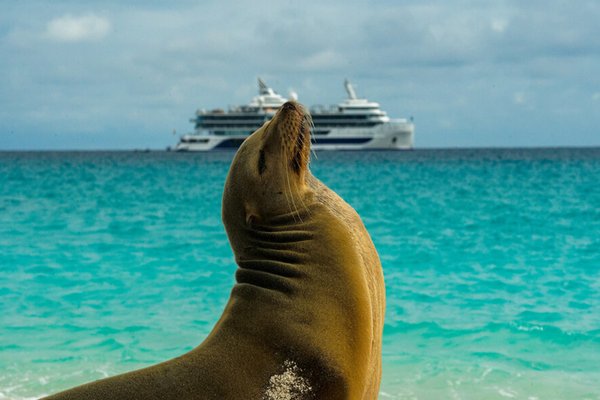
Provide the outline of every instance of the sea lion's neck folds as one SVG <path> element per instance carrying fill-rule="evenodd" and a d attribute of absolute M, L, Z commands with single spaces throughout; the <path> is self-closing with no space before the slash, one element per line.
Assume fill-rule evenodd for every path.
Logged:
<path fill-rule="evenodd" d="M 302 277 L 306 273 L 302 267 L 309 258 L 308 245 L 315 237 L 314 226 L 306 214 L 304 222 L 298 222 L 298 217 L 291 214 L 271 219 L 267 224 L 256 224 L 246 228 L 246 244 L 236 256 L 236 261 L 239 267 L 236 273 L 236 279 L 239 284 L 253 285 L 257 287 L 291 293 L 294 289 L 294 279 Z"/>

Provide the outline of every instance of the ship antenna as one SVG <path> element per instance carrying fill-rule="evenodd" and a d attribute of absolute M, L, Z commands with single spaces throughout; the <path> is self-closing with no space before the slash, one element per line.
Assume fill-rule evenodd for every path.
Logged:
<path fill-rule="evenodd" d="M 351 84 L 348 79 L 345 79 L 344 85 L 350 99 L 357 99 L 357 97 L 353 87 Z"/>
<path fill-rule="evenodd" d="M 258 76 L 259 94 L 269 94 L 269 88 L 263 80 L 259 77 Z"/>

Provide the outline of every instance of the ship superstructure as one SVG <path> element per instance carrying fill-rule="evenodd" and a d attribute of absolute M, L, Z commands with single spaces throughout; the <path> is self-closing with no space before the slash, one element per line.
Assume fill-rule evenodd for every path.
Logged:
<path fill-rule="evenodd" d="M 358 97 L 351 83 L 346 79 L 345 86 L 348 98 L 336 105 L 328 107 L 318 106 L 311 107 L 310 111 L 314 125 L 312 138 L 313 142 L 312 147 L 317 150 L 404 149 L 409 149 L 413 147 L 414 123 L 406 119 L 390 119 L 377 103 Z M 223 149 L 236 149 L 253 132 L 274 116 L 278 108 L 288 100 L 277 93 L 260 78 L 258 79 L 259 93 L 246 105 L 231 107 L 226 111 L 222 109 L 198 110 L 192 121 L 195 125 L 195 133 L 183 135 L 175 148 L 178 151 L 205 151 Z M 290 99 L 297 100 L 293 94 Z"/>

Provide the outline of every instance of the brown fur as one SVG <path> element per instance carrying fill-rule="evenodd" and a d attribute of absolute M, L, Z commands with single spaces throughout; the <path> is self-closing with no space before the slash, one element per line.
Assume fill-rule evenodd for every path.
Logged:
<path fill-rule="evenodd" d="M 205 341 L 189 353 L 158 365 L 81 386 L 47 398 L 54 400 L 89 399 L 355 399 L 377 399 L 381 375 L 381 346 L 385 301 L 383 277 L 378 255 L 364 226 L 355 211 L 338 196 L 310 174 L 308 167 L 310 151 L 310 117 L 298 103 L 289 102 L 284 105 L 272 120 L 259 129 L 244 142 L 233 160 L 223 194 L 223 220 L 239 267 L 230 299 L 221 318 Z"/>

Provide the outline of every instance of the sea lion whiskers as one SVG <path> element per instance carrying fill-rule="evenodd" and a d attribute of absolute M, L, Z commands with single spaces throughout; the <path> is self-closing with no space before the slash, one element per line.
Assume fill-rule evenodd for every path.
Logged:
<path fill-rule="evenodd" d="M 298 169 L 304 168 L 308 169 L 310 160 L 310 152 L 305 150 L 310 148 L 311 131 L 311 127 L 313 123 L 312 118 L 308 113 L 303 110 L 303 114 L 298 129 L 296 129 L 296 141 L 295 162 Z"/>
<path fill-rule="evenodd" d="M 284 191 L 286 199 L 286 203 L 289 210 L 293 216 L 294 210 L 292 207 L 293 201 L 293 195 L 291 190 L 291 186 L 289 180 L 289 178 L 286 173 L 285 180 L 285 184 Z M 286 142 L 282 140 L 280 147 L 280 153 L 279 157 L 281 168 L 285 168 L 285 159 L 286 149 L 285 151 Z M 295 216 L 294 219 L 295 221 Z"/>
<path fill-rule="evenodd" d="M 303 219 L 299 216 L 298 209 L 295 203 L 290 181 L 289 175 L 285 173 L 285 179 L 287 187 L 285 188 L 289 191 L 288 206 L 294 218 L 295 222 L 297 213 L 301 223 Z M 287 152 L 288 140 L 282 140 L 282 153 L 280 157 L 282 164 L 282 168 L 287 169 Z"/>
<path fill-rule="evenodd" d="M 307 122 L 309 126 L 310 134 L 310 141 L 309 141 L 311 145 L 310 147 L 312 155 L 313 155 L 314 159 L 318 159 L 318 158 L 317 154 L 312 145 L 312 143 L 316 143 L 316 138 L 314 132 L 315 125 L 311 115 L 308 113 L 306 113 L 307 118 Z"/>
<path fill-rule="evenodd" d="M 288 208 L 292 211 L 291 206 L 291 202 L 290 198 L 292 195 L 288 176 L 287 178 L 287 174 L 285 179 L 286 183 L 285 187 L 283 188 L 283 192 L 286 200 L 286 204 Z M 281 164 L 282 164 L 282 168 L 285 167 L 284 162 L 282 161 L 285 154 L 285 148 L 284 150 L 285 143 L 283 140 L 280 144 L 279 150 L 279 154 L 278 159 L 279 159 Z"/>
<path fill-rule="evenodd" d="M 297 138 L 300 138 L 302 149 L 303 150 L 305 146 L 311 150 L 311 128 L 313 125 L 312 117 L 305 111 L 302 119 L 299 133 Z M 310 155 L 310 151 L 306 151 L 302 151 L 302 156 L 304 168 L 308 171 L 309 169 Z M 302 196 L 299 197 L 300 201 L 304 209 L 308 212 L 310 217 L 311 212 L 305 203 Z M 308 135 L 305 133 L 308 128 Z M 298 168 L 302 168 L 299 165 Z"/>
<path fill-rule="evenodd" d="M 291 207 L 293 201 L 293 197 L 288 175 L 284 173 L 285 177 L 285 183 L 283 189 L 280 193 L 282 193 L 285 197 L 285 203 L 288 209 L 293 212 L 293 210 Z M 277 148 L 278 152 L 276 159 L 278 160 L 281 165 L 280 170 L 285 172 L 285 166 L 284 157 L 286 153 L 285 149 L 286 141 L 281 139 Z M 273 119 L 269 121 L 269 126 L 273 120 Z"/>
<path fill-rule="evenodd" d="M 300 105 L 294 103 L 295 118 L 285 120 L 291 125 L 285 127 L 285 136 L 283 141 L 285 150 L 289 156 L 290 167 L 296 174 L 305 179 L 306 174 L 309 168 L 310 151 L 311 133 L 312 119 L 309 113 Z M 310 210 L 305 203 L 302 194 L 297 198 L 302 208 L 306 210 L 310 217 Z M 294 202 L 294 208 L 297 212 L 301 223 L 303 221 L 298 208 Z M 289 184 L 289 176 L 286 177 Z M 286 156 L 281 159 L 288 159 Z"/>
<path fill-rule="evenodd" d="M 295 209 L 295 204 L 293 204 L 293 196 L 290 183 L 288 174 L 284 174 L 285 176 L 285 184 L 283 189 L 283 193 L 285 197 L 287 208 L 293 213 L 292 204 Z M 279 144 L 278 149 L 279 153 L 277 157 L 281 165 L 281 171 L 285 171 L 286 165 L 285 166 L 286 152 L 286 145 L 287 141 L 284 136 L 283 140 L 279 140 Z M 269 125 L 276 119 L 274 118 L 269 121 Z M 277 125 L 281 122 L 277 121 Z M 276 130 L 281 131 L 280 128 Z M 276 133 L 281 133 L 280 131 Z"/>

